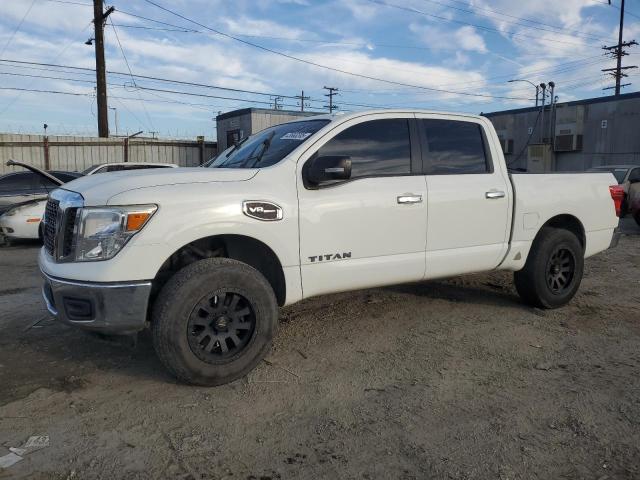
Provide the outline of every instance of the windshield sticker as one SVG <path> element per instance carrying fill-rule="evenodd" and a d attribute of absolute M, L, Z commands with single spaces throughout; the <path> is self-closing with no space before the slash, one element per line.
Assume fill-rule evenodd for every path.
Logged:
<path fill-rule="evenodd" d="M 298 132 L 291 132 L 286 134 L 279 139 L 284 140 L 296 140 L 300 141 L 304 140 L 310 136 L 312 135 L 312 133 Z"/>

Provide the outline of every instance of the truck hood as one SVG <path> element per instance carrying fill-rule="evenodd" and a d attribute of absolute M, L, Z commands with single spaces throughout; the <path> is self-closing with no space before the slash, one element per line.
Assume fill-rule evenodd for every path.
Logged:
<path fill-rule="evenodd" d="M 246 181 L 256 175 L 258 169 L 236 169 L 202 168 L 194 167 L 190 168 L 170 168 L 123 171 L 118 172 L 104 173 L 82 177 L 65 184 L 63 188 L 81 194 L 85 200 L 85 204 L 90 206 L 107 205 L 111 197 L 128 191 L 159 186 L 185 184 Z"/>

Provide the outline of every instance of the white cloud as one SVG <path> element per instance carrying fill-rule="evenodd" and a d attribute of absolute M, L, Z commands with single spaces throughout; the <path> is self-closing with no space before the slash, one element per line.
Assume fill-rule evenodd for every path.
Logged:
<path fill-rule="evenodd" d="M 236 34 L 280 37 L 292 39 L 296 39 L 304 37 L 309 38 L 313 37 L 314 35 L 297 28 L 292 28 L 267 20 L 254 19 L 244 16 L 236 18 L 224 18 L 222 20 L 226 27 L 228 33 Z"/>
<path fill-rule="evenodd" d="M 439 50 L 450 51 L 453 49 L 481 53 L 487 53 L 487 48 L 483 37 L 471 26 L 464 26 L 460 28 L 451 30 L 444 27 L 436 26 L 430 24 L 414 23 L 409 24 L 409 30 L 415 34 L 425 46 L 435 51 Z"/>

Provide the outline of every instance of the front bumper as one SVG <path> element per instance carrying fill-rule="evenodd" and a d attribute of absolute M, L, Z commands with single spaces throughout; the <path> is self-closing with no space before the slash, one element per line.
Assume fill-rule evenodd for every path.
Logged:
<path fill-rule="evenodd" d="M 618 245 L 620 238 L 622 234 L 618 226 L 614 230 L 613 234 L 609 248 L 614 248 Z"/>
<path fill-rule="evenodd" d="M 151 282 L 107 283 L 80 282 L 55 278 L 43 273 L 45 280 L 42 292 L 48 311 L 58 320 L 64 323 L 88 330 L 109 334 L 130 334 L 142 330 L 146 324 L 149 299 L 151 288 Z"/>

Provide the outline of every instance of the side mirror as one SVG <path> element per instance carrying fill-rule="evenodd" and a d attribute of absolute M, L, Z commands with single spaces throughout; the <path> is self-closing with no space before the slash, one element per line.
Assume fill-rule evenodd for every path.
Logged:
<path fill-rule="evenodd" d="M 310 160 L 305 164 L 304 173 L 305 180 L 310 184 L 316 186 L 323 182 L 335 180 L 348 180 L 351 176 L 352 163 L 350 156 L 320 156 Z"/>

